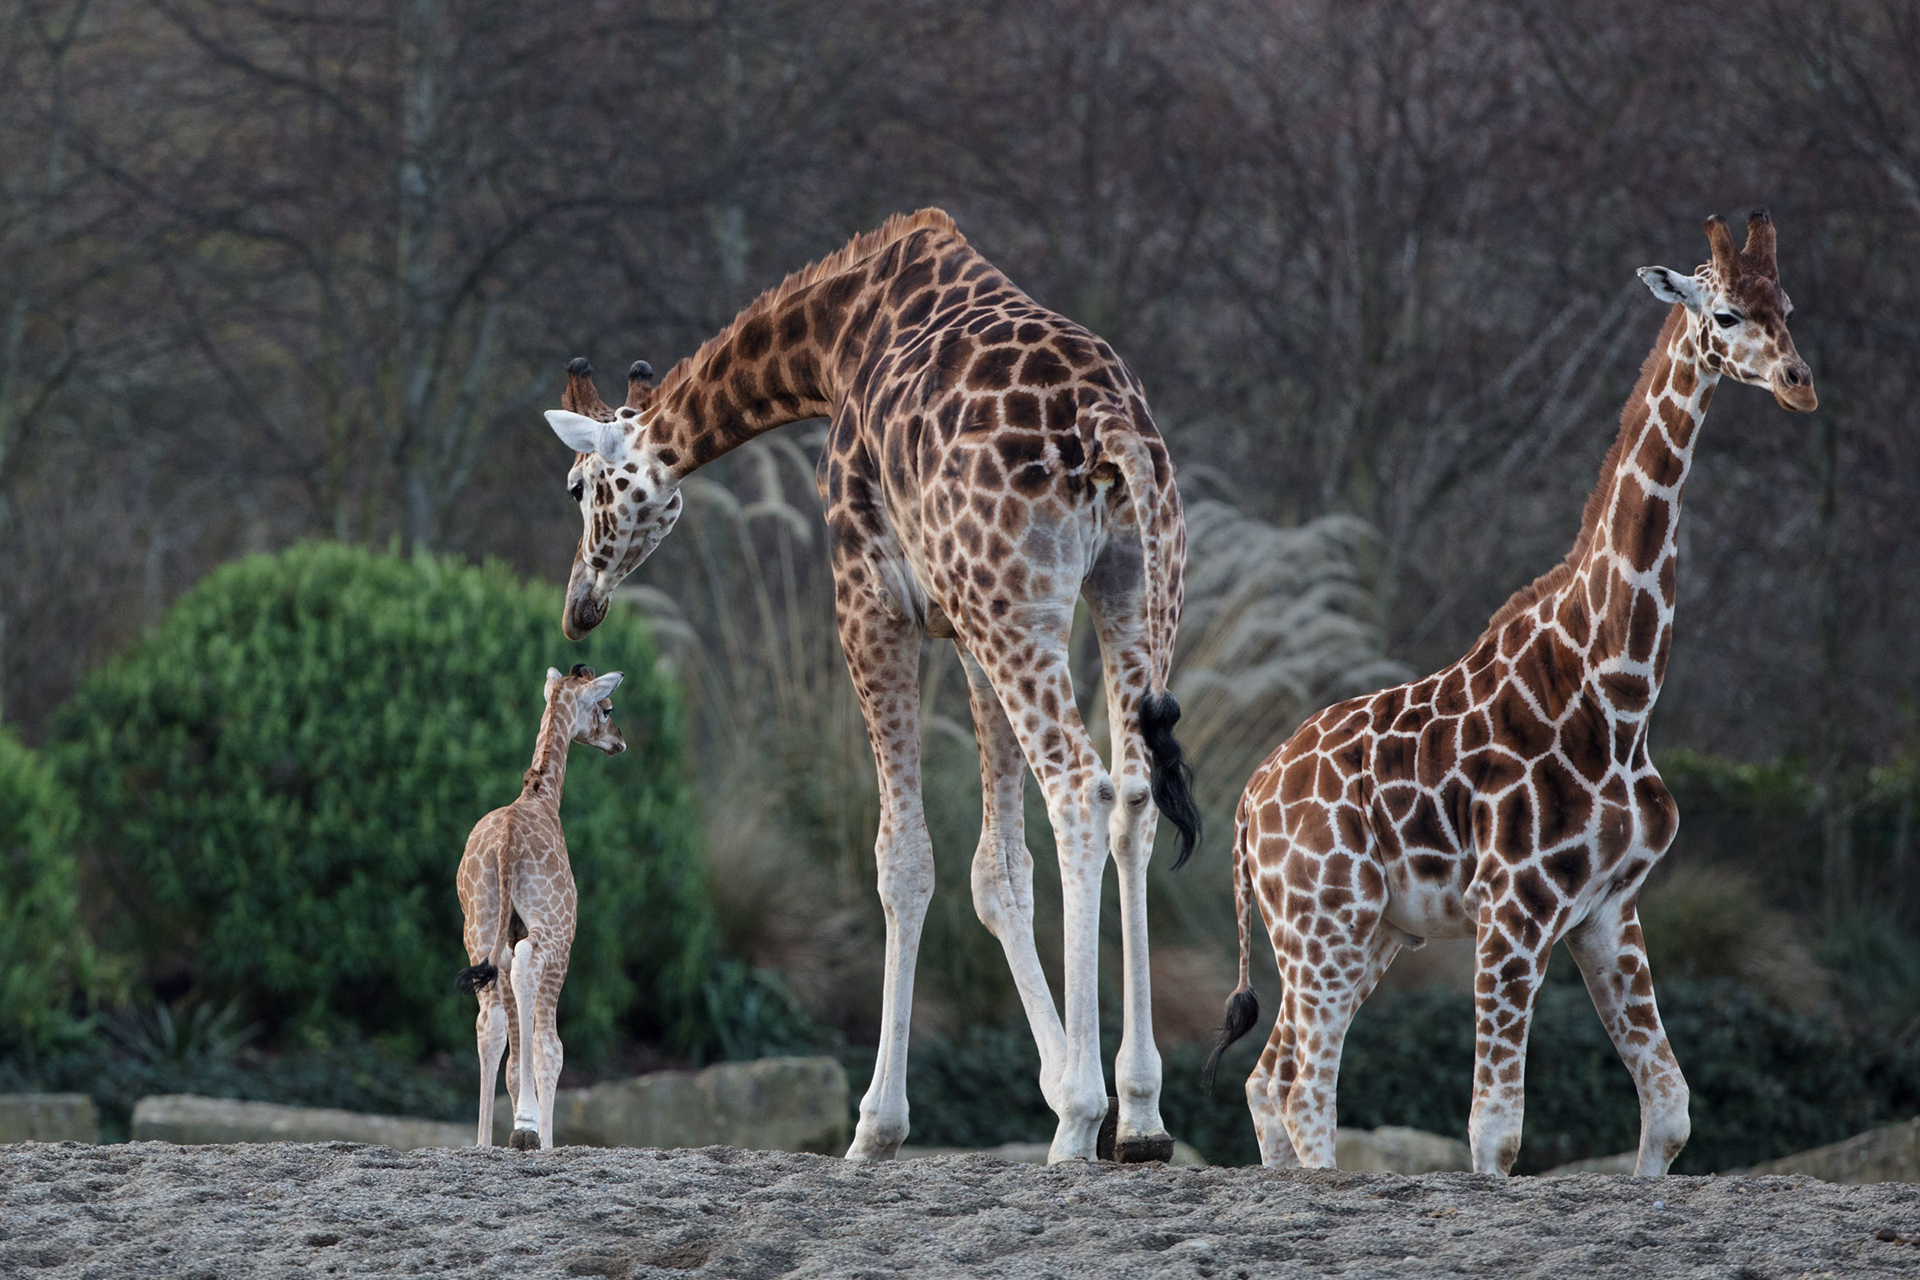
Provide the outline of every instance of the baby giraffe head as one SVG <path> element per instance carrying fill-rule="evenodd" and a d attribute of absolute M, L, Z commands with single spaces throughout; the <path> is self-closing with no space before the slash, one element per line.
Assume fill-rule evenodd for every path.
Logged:
<path fill-rule="evenodd" d="M 556 669 L 548 668 L 544 697 L 557 716 L 572 716 L 570 740 L 591 746 L 608 755 L 617 755 L 626 749 L 624 738 L 612 721 L 613 707 L 609 697 L 623 680 L 623 672 L 613 672 L 596 677 L 593 669 L 583 664 L 576 664 L 564 676 Z"/>
<path fill-rule="evenodd" d="M 643 362 L 636 362 L 629 374 L 630 388 L 627 404 L 615 412 L 603 404 L 593 386 L 591 364 L 579 357 L 568 366 L 568 386 L 561 409 L 545 413 L 553 432 L 578 455 L 567 477 L 567 494 L 582 510 L 583 532 L 571 571 L 562 617 L 563 633 L 578 640 L 604 619 L 613 590 L 650 555 L 676 522 L 683 508 L 678 479 L 657 441 L 650 439 L 652 388 L 646 385 L 652 370 Z"/>
<path fill-rule="evenodd" d="M 1705 224 L 1713 259 L 1689 276 L 1664 267 L 1644 267 L 1638 273 L 1658 299 L 1686 307 L 1691 335 L 1706 367 L 1742 382 L 1769 387 L 1781 407 L 1800 412 L 1812 411 L 1818 403 L 1810 370 L 1796 350 L 1786 322 L 1793 306 L 1779 284 L 1775 256 L 1775 228 L 1765 210 L 1750 215 L 1745 247 L 1736 251 L 1726 221 L 1714 215 Z"/>

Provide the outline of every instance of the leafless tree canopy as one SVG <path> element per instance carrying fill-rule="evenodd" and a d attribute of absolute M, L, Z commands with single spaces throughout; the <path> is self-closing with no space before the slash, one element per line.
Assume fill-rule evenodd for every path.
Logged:
<path fill-rule="evenodd" d="M 1390 662 L 1423 669 L 1456 656 L 1506 594 L 1563 554 L 1634 371 L 1661 322 L 1632 269 L 1702 260 L 1701 217 L 1766 204 L 1777 219 L 1797 341 L 1820 381 L 1822 411 L 1789 419 L 1763 394 L 1729 386 L 1715 404 L 1687 501 L 1679 633 L 1660 740 L 1751 757 L 1797 752 L 1841 773 L 1912 752 L 1920 651 L 1918 374 L 1920 370 L 1920 10 L 1906 0 L 1765 0 L 1701 5 L 1207 0 L 1178 5 L 1052 0 L 957 5 L 895 0 L 700 0 L 555 8 L 480 0 L 5 0 L 0 33 L 0 708 L 32 737 L 83 671 L 150 623 L 184 584 L 229 555 L 314 536 L 496 555 L 557 579 L 578 533 L 559 447 L 538 420 L 568 356 L 667 366 L 771 281 L 894 211 L 937 203 L 1036 297 L 1101 331 L 1144 376 L 1192 499 L 1219 499 L 1266 531 L 1330 517 L 1353 521 L 1366 598 L 1353 625 L 1377 628 Z M 689 551 L 649 572 L 681 584 Z M 1220 609 L 1252 607 L 1222 580 Z"/>

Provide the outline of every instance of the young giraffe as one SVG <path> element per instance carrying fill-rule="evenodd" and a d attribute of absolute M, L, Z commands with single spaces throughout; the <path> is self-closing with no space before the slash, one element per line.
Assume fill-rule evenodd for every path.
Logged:
<path fill-rule="evenodd" d="M 597 678 L 590 668 L 576 664 L 567 677 L 550 668 L 545 683 L 545 706 L 534 756 L 519 799 L 482 817 L 469 836 L 456 880 L 465 921 L 464 942 L 473 964 L 458 975 L 456 985 L 479 996 L 477 1031 L 480 1080 L 477 1146 L 491 1144 L 496 1076 L 505 1050 L 507 1088 L 514 1107 L 513 1149 L 551 1148 L 554 1096 L 564 1054 L 556 1029 L 557 1003 L 566 974 L 576 922 L 577 898 L 559 818 L 569 741 L 580 741 L 612 756 L 625 750 L 624 738 L 612 723 L 610 695 L 623 679 L 618 671 Z"/>
<path fill-rule="evenodd" d="M 1333 1167 L 1336 1081 L 1346 1027 L 1398 950 L 1436 936 L 1476 938 L 1476 1059 L 1470 1129 L 1475 1170 L 1506 1173 L 1521 1145 L 1524 1058 L 1531 1010 L 1553 943 L 1564 936 L 1608 1032 L 1635 1079 L 1642 1117 L 1636 1173 L 1661 1176 L 1688 1137 L 1687 1088 L 1660 1022 L 1636 913 L 1639 888 L 1676 833 L 1677 806 L 1647 756 L 1647 724 L 1668 660 L 1675 598 L 1679 502 L 1702 418 L 1720 376 L 1769 387 L 1785 409 L 1812 411 L 1816 392 L 1785 325 L 1791 307 L 1777 280 L 1774 229 L 1765 213 L 1754 214 L 1741 252 L 1718 217 L 1706 224 L 1713 260 L 1690 277 L 1656 266 L 1639 272 L 1657 298 L 1674 304 L 1627 405 L 1570 555 L 1503 605 L 1468 656 L 1427 679 L 1337 704 L 1311 718 L 1253 774 L 1236 813 L 1235 878 L 1240 921 L 1240 978 L 1214 1058 L 1253 1024 L 1258 1007 L 1248 979 L 1248 899 L 1259 902 L 1284 980 L 1278 1019 L 1246 1090 L 1265 1164 Z"/>
<path fill-rule="evenodd" d="M 976 911 L 1002 944 L 1040 1051 L 1042 1092 L 1059 1119 L 1049 1160 L 1092 1158 L 1107 1099 L 1098 1046 L 1097 961 L 1101 877 L 1109 847 L 1119 870 L 1125 968 L 1116 1153 L 1121 1160 L 1167 1159 L 1172 1149 L 1157 1109 L 1162 1067 L 1152 1040 L 1144 881 L 1155 828 L 1150 799 L 1181 829 L 1184 862 L 1199 826 L 1172 727 L 1180 711 L 1165 687 L 1182 592 L 1185 532 L 1171 465 L 1137 380 L 1104 341 L 1034 302 L 972 248 L 943 211 L 898 216 L 765 293 L 653 388 L 644 363 L 630 372 L 628 403 L 615 414 L 600 403 L 584 360 L 572 364 L 565 409 L 547 416 L 577 457 L 567 482 L 585 520 L 568 590 L 563 629 L 576 638 L 603 618 L 610 594 L 674 525 L 686 475 L 764 431 L 814 415 L 832 420 L 817 476 L 828 524 L 840 635 L 876 758 L 883 805 L 875 856 L 887 930 L 882 1042 L 848 1158 L 891 1159 L 909 1131 L 905 1079 L 914 964 L 935 869 L 921 803 L 918 663 L 923 635 L 953 639 L 967 671 L 981 756 L 984 823 L 971 874 Z M 1021 800 L 1027 766 L 1039 777 L 1058 847 L 1065 913 L 1065 1026 L 1037 958 Z M 1076 597 L 1085 597 L 1103 656 L 1113 772 L 1101 764 L 1076 709 L 1067 650 Z"/>

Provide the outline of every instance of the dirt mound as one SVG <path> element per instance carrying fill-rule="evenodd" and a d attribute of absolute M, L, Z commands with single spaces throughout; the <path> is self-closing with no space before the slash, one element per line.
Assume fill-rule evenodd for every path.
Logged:
<path fill-rule="evenodd" d="M 1920 1188 L 1902 1183 L 1848 1188 L 1800 1178 L 1670 1178 L 1656 1183 L 1590 1175 L 1556 1180 L 1099 1165 L 1032 1167 L 964 1155 L 869 1167 L 824 1157 L 711 1149 L 671 1151 L 569 1148 L 534 1154 L 470 1150 L 397 1151 L 353 1144 L 188 1147 L 138 1143 L 103 1146 L 25 1144 L 0 1148 L 0 1275 L 190 1277 L 405 1274 L 513 1277 L 1042 1276 L 1346 1276 L 1759 1277 L 1920 1274 L 1920 1248 L 1876 1235 L 1920 1236 Z"/>

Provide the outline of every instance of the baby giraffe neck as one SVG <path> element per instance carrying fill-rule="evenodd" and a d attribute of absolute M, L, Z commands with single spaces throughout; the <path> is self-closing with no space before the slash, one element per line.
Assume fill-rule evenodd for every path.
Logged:
<path fill-rule="evenodd" d="M 574 714 L 572 699 L 562 695 L 556 695 L 543 714 L 533 760 L 523 779 L 522 797 L 538 799 L 557 810 L 561 799 Z"/>

